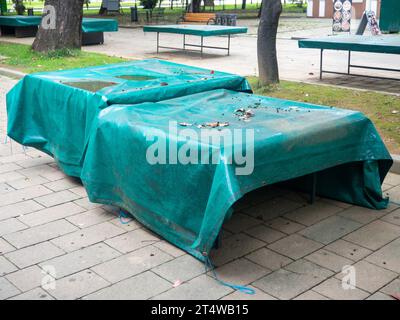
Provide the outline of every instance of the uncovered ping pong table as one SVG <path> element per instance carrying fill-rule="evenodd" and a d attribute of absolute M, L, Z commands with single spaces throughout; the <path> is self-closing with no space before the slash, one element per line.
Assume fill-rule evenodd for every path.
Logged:
<path fill-rule="evenodd" d="M 188 50 L 195 51 L 192 49 L 187 49 L 186 47 L 200 48 L 201 55 L 203 55 L 203 49 L 206 48 L 214 49 L 227 50 L 227 55 L 231 54 L 230 53 L 230 49 L 231 35 L 243 33 L 247 33 L 247 28 L 245 27 L 222 26 L 212 25 L 171 25 L 149 26 L 144 26 L 143 29 L 144 32 L 157 32 L 157 54 L 160 48 L 177 50 L 181 50 L 185 51 Z M 183 34 L 183 47 L 179 48 L 160 45 L 160 33 L 164 33 Z M 228 40 L 227 47 L 211 46 L 204 44 L 204 37 L 209 37 L 211 36 L 227 36 Z M 199 36 L 201 40 L 200 44 L 194 44 L 186 42 L 186 35 Z"/>
<path fill-rule="evenodd" d="M 331 36 L 319 38 L 299 40 L 299 48 L 311 48 L 320 49 L 320 79 L 322 79 L 323 73 L 338 74 L 364 77 L 395 80 L 400 80 L 400 78 L 395 78 L 378 76 L 374 76 L 359 74 L 355 74 L 351 72 L 351 68 L 375 70 L 395 72 L 400 72 L 400 69 L 360 65 L 351 64 L 351 52 L 381 53 L 386 54 L 393 54 L 400 55 L 400 36 L 396 35 L 370 36 L 356 35 L 342 35 L 338 36 Z M 325 50 L 335 50 L 348 51 L 347 72 L 341 72 L 323 69 L 323 54 Z"/>

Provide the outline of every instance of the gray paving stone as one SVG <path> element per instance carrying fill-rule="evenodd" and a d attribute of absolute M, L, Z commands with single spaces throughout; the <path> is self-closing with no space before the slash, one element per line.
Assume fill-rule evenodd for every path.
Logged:
<path fill-rule="evenodd" d="M 370 295 L 368 293 L 362 290 L 356 288 L 352 289 L 347 289 L 347 290 L 342 287 L 342 282 L 335 278 L 331 278 L 316 286 L 313 290 L 331 299 L 336 300 L 361 300 L 366 298 Z"/>
<path fill-rule="evenodd" d="M 285 266 L 284 269 L 295 273 L 308 275 L 311 276 L 316 277 L 320 279 L 325 279 L 334 275 L 335 274 L 331 271 L 318 265 L 306 260 L 302 259 L 300 259 L 290 264 Z"/>
<path fill-rule="evenodd" d="M 73 188 L 74 187 L 79 186 L 79 182 L 77 180 L 70 177 L 66 177 L 66 178 L 58 180 L 44 184 L 44 186 L 56 192 L 64 190 Z"/>
<path fill-rule="evenodd" d="M 16 164 L 12 163 L 8 163 L 6 164 L 0 164 L 0 173 L 4 173 L 17 170 L 22 168 Z"/>
<path fill-rule="evenodd" d="M 349 219 L 344 218 L 337 216 L 332 216 L 300 231 L 299 233 L 308 238 L 319 242 L 324 244 L 328 244 L 338 239 L 362 226 L 362 224 Z"/>
<path fill-rule="evenodd" d="M 126 231 L 132 231 L 143 228 L 143 225 L 142 225 L 136 220 L 132 218 L 133 219 L 128 219 L 124 220 L 124 224 L 122 224 L 120 219 L 119 217 L 111 220 L 110 221 L 110 222 Z"/>
<path fill-rule="evenodd" d="M 393 211 L 390 213 L 382 217 L 381 220 L 385 221 L 386 222 L 400 226 L 400 209 L 396 209 L 398 210 Z"/>
<path fill-rule="evenodd" d="M 296 260 L 303 257 L 308 254 L 317 250 L 323 246 L 323 245 L 319 243 L 296 234 L 293 234 L 274 243 L 267 247 L 279 253 L 289 257 Z"/>
<path fill-rule="evenodd" d="M 156 236 L 145 230 L 141 229 L 138 229 L 107 240 L 105 242 L 112 247 L 123 253 L 127 253 L 145 246 L 152 244 L 160 240 Z"/>
<path fill-rule="evenodd" d="M 103 222 L 110 221 L 110 220 L 115 218 L 116 217 L 112 214 L 101 208 L 97 208 L 92 210 L 86 211 L 82 213 L 73 215 L 73 216 L 68 217 L 65 219 L 80 228 L 86 228 Z"/>
<path fill-rule="evenodd" d="M 51 241 L 57 246 L 68 252 L 74 251 L 103 241 L 107 239 L 112 238 L 125 232 L 124 230 L 108 222 L 103 223 L 99 224 L 83 229 L 77 231 L 57 238 Z"/>
<path fill-rule="evenodd" d="M 400 226 L 393 225 L 383 221 L 378 220 L 371 223 L 344 237 L 344 241 L 345 240 L 352 242 L 372 250 L 376 250 L 400 236 Z"/>
<path fill-rule="evenodd" d="M 15 218 L 11 218 L 9 219 L 0 221 L 0 236 L 2 236 L 18 231 L 29 228 L 26 225 L 19 221 Z"/>
<path fill-rule="evenodd" d="M 367 208 L 357 206 L 353 206 L 337 214 L 341 216 L 358 222 L 364 224 L 369 223 L 385 215 L 385 211 L 369 209 Z"/>
<path fill-rule="evenodd" d="M 4 194 L 12 191 L 15 190 L 15 189 L 10 186 L 9 185 L 4 183 L 0 183 L 0 194 Z"/>
<path fill-rule="evenodd" d="M 42 289 L 40 288 L 36 288 L 32 290 L 10 298 L 10 300 L 54 300 L 54 298 L 52 297 L 46 292 Z"/>
<path fill-rule="evenodd" d="M 51 194 L 39 197 L 36 197 L 35 200 L 36 201 L 40 204 L 46 207 L 51 207 L 60 204 L 75 200 L 80 198 L 81 197 L 74 193 L 67 190 L 62 190 L 64 191 L 55 192 Z"/>
<path fill-rule="evenodd" d="M 60 249 L 49 242 L 44 242 L 39 244 L 28 247 L 8 253 L 4 256 L 20 268 L 24 268 L 55 257 L 65 253 Z"/>
<path fill-rule="evenodd" d="M 360 261 L 353 265 L 355 269 L 356 275 L 356 287 L 368 292 L 373 293 L 381 288 L 390 282 L 398 276 L 398 274 L 388 270 L 382 268 L 372 264 L 365 261 Z M 335 276 L 340 280 L 342 280 L 344 273 L 340 273 Z"/>
<path fill-rule="evenodd" d="M 124 255 L 98 265 L 91 269 L 108 281 L 114 283 L 131 277 L 148 270 L 173 259 L 172 257 L 154 246 L 148 246 Z M 179 271 L 184 272 L 186 266 L 179 266 Z M 204 265 L 203 270 L 204 272 Z"/>
<path fill-rule="evenodd" d="M 0 256 L 0 277 L 15 271 L 18 269 L 13 264 L 4 257 L 2 256 Z"/>
<path fill-rule="evenodd" d="M 15 189 L 21 189 L 25 188 L 40 185 L 50 181 L 40 176 L 35 176 L 30 178 L 28 177 L 23 177 L 22 175 L 22 178 L 10 181 L 7 181 L 7 183 Z"/>
<path fill-rule="evenodd" d="M 319 277 L 306 274 L 297 273 L 282 269 L 280 269 L 254 282 L 253 285 L 258 288 L 271 295 L 280 299 L 291 299 L 295 297 L 308 290 L 325 279 Z"/>
<path fill-rule="evenodd" d="M 17 162 L 17 163 L 20 167 L 27 168 L 33 167 L 41 165 L 49 164 L 54 162 L 54 159 L 47 155 L 43 154 L 43 156 L 27 159 L 22 160 Z"/>
<path fill-rule="evenodd" d="M 18 172 L 27 177 L 34 177 L 39 175 L 45 178 L 50 181 L 53 181 L 61 179 L 67 176 L 64 174 L 59 170 L 51 167 L 52 166 L 46 165 L 38 165 L 40 166 L 36 166 L 20 170 L 18 170 Z"/>
<path fill-rule="evenodd" d="M 387 269 L 400 273 L 400 238 L 399 238 L 383 247 L 366 258 L 366 260 L 374 264 Z"/>
<path fill-rule="evenodd" d="M 377 292 L 375 293 L 366 299 L 369 300 L 395 300 L 394 298 L 390 296 L 380 292 Z"/>
<path fill-rule="evenodd" d="M 220 266 L 228 262 L 241 257 L 252 252 L 261 247 L 265 246 L 265 243 L 254 238 L 248 236 L 244 234 L 240 233 L 241 234 L 236 234 L 222 240 L 222 244 L 220 248 L 211 252 L 211 257 L 213 262 L 215 266 Z"/>
<path fill-rule="evenodd" d="M 323 267 L 333 271 L 337 272 L 341 271 L 344 266 L 353 264 L 353 261 L 325 250 L 321 248 L 321 250 L 315 252 L 305 257 L 305 259 Z"/>
<path fill-rule="evenodd" d="M 268 244 L 272 243 L 286 236 L 287 235 L 281 232 L 265 226 L 266 225 L 259 225 L 245 231 L 247 234 L 260 240 Z"/>
<path fill-rule="evenodd" d="M 87 197 L 87 193 L 85 188 L 84 187 L 79 185 L 79 186 L 74 187 L 70 189 L 69 190 L 74 193 L 82 197 L 83 199 L 83 197 Z"/>
<path fill-rule="evenodd" d="M 218 268 L 214 270 L 217 274 L 218 278 L 225 282 L 232 283 L 239 285 L 247 285 L 257 280 L 271 272 L 271 270 L 262 267 L 246 259 L 242 258 L 233 261 Z M 213 272 L 209 270 L 208 275 L 213 277 Z"/>
<path fill-rule="evenodd" d="M 254 290 L 256 294 L 250 295 L 251 294 L 246 294 L 240 291 L 234 291 L 234 292 L 227 295 L 220 300 L 276 300 L 278 299 L 266 293 L 261 290 L 250 285 L 246 287 Z"/>
<path fill-rule="evenodd" d="M 15 287 L 6 279 L 4 277 L 0 277 L 0 300 L 3 300 L 16 295 L 20 293 L 20 291 Z"/>
<path fill-rule="evenodd" d="M 28 214 L 26 214 L 18 218 L 21 221 L 25 224 L 32 227 L 36 226 L 57 220 L 85 211 L 83 208 L 71 202 L 70 202 L 41 210 Z"/>
<path fill-rule="evenodd" d="M 324 248 L 326 250 L 337 254 L 341 256 L 351 260 L 356 261 L 360 260 L 372 253 L 372 251 L 347 241 L 340 239 L 330 244 Z"/>
<path fill-rule="evenodd" d="M 55 268 L 56 272 L 56 278 L 58 279 L 78 272 L 92 267 L 112 259 L 120 255 L 117 251 L 102 243 L 103 244 L 98 244 L 79 250 L 72 252 L 56 258 L 52 259 L 40 264 L 40 266 L 51 266 Z"/>
<path fill-rule="evenodd" d="M 0 203 L 4 206 L 19 202 L 28 200 L 45 195 L 52 193 L 52 191 L 44 187 L 45 186 L 37 185 L 39 186 L 35 186 L 22 189 L 10 192 L 6 194 L 0 195 Z"/>
<path fill-rule="evenodd" d="M 4 239 L 10 243 L 17 248 L 21 248 L 45 241 L 52 239 L 74 231 L 78 228 L 73 225 L 65 220 L 60 220 L 52 222 L 24 230 L 9 234 L 4 236 Z"/>
<path fill-rule="evenodd" d="M 1 173 L 0 176 L 0 182 L 11 182 L 11 181 L 23 178 L 25 177 L 23 175 L 19 173 L 14 171 L 10 171 L 10 172 Z"/>
<path fill-rule="evenodd" d="M 318 201 L 312 205 L 308 205 L 298 209 L 290 212 L 284 215 L 284 217 L 304 225 L 310 226 L 337 213 L 344 209 L 327 203 L 326 202 Z"/>
<path fill-rule="evenodd" d="M 400 185 L 400 175 L 389 172 L 385 178 L 384 183 L 389 184 L 392 186 L 395 186 Z"/>
<path fill-rule="evenodd" d="M 234 213 L 231 218 L 226 222 L 224 223 L 223 228 L 233 233 L 238 233 L 242 231 L 246 230 L 254 226 L 260 225 L 260 221 L 247 215 L 240 213 Z"/>
<path fill-rule="evenodd" d="M 397 295 L 399 295 L 400 291 L 400 279 L 396 279 L 390 283 L 380 290 L 382 292 L 390 296 Z"/>
<path fill-rule="evenodd" d="M 172 260 L 152 269 L 153 273 L 154 272 L 163 278 L 173 283 L 178 280 L 182 282 L 187 281 L 200 275 L 201 274 L 205 273 L 205 265 L 204 263 L 189 255 L 184 255 Z"/>
<path fill-rule="evenodd" d="M 303 206 L 302 204 L 282 197 L 270 199 L 255 206 L 243 209 L 243 212 L 255 218 L 260 219 L 267 221 L 275 218 L 295 209 Z"/>
<path fill-rule="evenodd" d="M 389 196 L 390 200 L 396 203 L 400 203 L 400 185 L 398 185 L 388 190 L 387 192 Z"/>
<path fill-rule="evenodd" d="M 293 299 L 296 300 L 329 300 L 328 298 L 318 293 L 311 290 L 309 290 L 300 295 Z"/>
<path fill-rule="evenodd" d="M 90 202 L 88 198 L 86 197 L 82 198 L 78 200 L 76 200 L 73 202 L 80 206 L 86 209 L 87 210 L 91 210 L 97 208 L 102 207 L 102 204 L 96 203 L 94 203 Z"/>
<path fill-rule="evenodd" d="M 103 289 L 85 297 L 84 299 L 93 300 L 143 300 L 148 299 L 168 289 L 172 286 L 169 282 L 161 278 L 157 275 L 149 271 L 145 272 L 117 283 L 109 287 Z"/>
<path fill-rule="evenodd" d="M 10 252 L 14 250 L 16 249 L 10 244 L 4 240 L 5 239 L 0 238 L 0 255 Z"/>
<path fill-rule="evenodd" d="M 55 289 L 47 289 L 48 292 L 58 300 L 72 300 L 77 299 L 106 287 L 109 286 L 109 282 L 103 279 L 92 271 L 88 270 L 85 270 L 80 272 L 55 281 Z"/>
<path fill-rule="evenodd" d="M 169 300 L 214 300 L 219 299 L 234 291 L 227 287 L 222 285 L 214 279 L 206 275 L 202 275 L 195 278 L 161 294 L 154 297 L 154 299 Z"/>
<path fill-rule="evenodd" d="M 29 201 L 24 201 L 9 205 L 0 207 L 0 220 L 16 217 L 30 213 L 45 208 L 36 202 L 32 200 L 27 200 Z"/>
<path fill-rule="evenodd" d="M 279 269 L 288 264 L 292 262 L 293 260 L 287 257 L 281 255 L 273 251 L 266 248 L 262 248 L 257 250 L 246 256 L 246 258 L 269 270 L 275 270 Z"/>
<path fill-rule="evenodd" d="M 7 280 L 8 280 L 16 287 L 23 292 L 25 292 L 41 286 L 44 275 L 45 277 L 45 273 L 42 269 L 35 265 L 32 266 L 18 271 L 17 271 L 6 276 Z"/>
<path fill-rule="evenodd" d="M 184 251 L 173 245 L 163 240 L 164 241 L 160 241 L 152 245 L 160 249 L 170 255 L 174 257 L 178 257 L 183 255 L 186 254 Z"/>
<path fill-rule="evenodd" d="M 278 217 L 278 218 L 265 222 L 266 225 L 272 228 L 287 234 L 292 234 L 297 232 L 305 228 L 305 226 L 290 220 L 286 219 L 282 217 Z"/>

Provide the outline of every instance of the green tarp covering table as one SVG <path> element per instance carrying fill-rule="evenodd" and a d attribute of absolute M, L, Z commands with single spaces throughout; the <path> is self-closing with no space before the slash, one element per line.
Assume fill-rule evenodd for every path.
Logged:
<path fill-rule="evenodd" d="M 41 21 L 41 17 L 37 16 L 22 16 L 16 15 L 18 16 L 0 16 L 0 23 L 1 35 L 14 35 L 17 37 L 35 37 L 38 27 Z"/>
<path fill-rule="evenodd" d="M 144 32 L 157 32 L 157 53 L 159 53 L 159 49 L 162 48 L 170 49 L 187 50 L 186 47 L 191 47 L 200 48 L 201 55 L 203 53 L 203 49 L 206 48 L 227 50 L 227 54 L 230 55 L 230 49 L 231 35 L 236 34 L 247 33 L 247 28 L 245 27 L 222 26 L 212 25 L 191 25 L 188 24 L 184 25 L 170 25 L 148 26 L 144 26 L 143 29 Z M 163 46 L 160 45 L 160 33 L 183 34 L 183 48 L 178 48 Z M 227 47 L 220 47 L 210 46 L 204 45 L 204 37 L 209 37 L 211 36 L 227 36 L 228 40 L 228 44 Z M 186 42 L 186 35 L 199 36 L 201 40 L 200 44 L 191 44 Z"/>
<path fill-rule="evenodd" d="M 34 147 L 49 154 L 54 157 L 63 171 L 69 175 L 79 177 L 85 149 L 93 124 L 96 120 L 99 111 L 113 104 L 131 104 L 169 99 L 198 92 L 221 88 L 244 91 L 250 91 L 250 87 L 245 79 L 240 76 L 177 64 L 159 60 L 151 59 L 120 64 L 55 72 L 40 73 L 26 76 L 7 94 L 8 116 L 8 132 L 11 137 L 22 144 Z"/>
<path fill-rule="evenodd" d="M 139 221 L 158 234 L 201 260 L 206 259 L 221 229 L 222 224 L 232 215 L 232 205 L 247 193 L 271 184 L 284 182 L 292 187 L 305 191 L 313 189 L 317 195 L 379 210 L 387 207 L 388 200 L 382 197 L 381 185 L 392 163 L 392 159 L 371 121 L 359 112 L 253 95 L 246 80 L 239 76 L 156 60 L 145 60 L 122 64 L 28 75 L 7 94 L 8 136 L 24 145 L 34 147 L 53 156 L 63 171 L 70 175 L 81 178 L 91 201 L 119 206 L 129 212 Z"/>
<path fill-rule="evenodd" d="M 265 97 L 225 90 L 214 90 L 165 101 L 128 106 L 115 105 L 101 111 L 90 141 L 81 176 L 91 201 L 119 206 L 132 214 L 139 221 L 166 239 L 200 259 L 208 255 L 225 220 L 230 217 L 232 205 L 246 193 L 266 185 L 301 177 L 295 184 L 299 187 L 306 185 L 308 175 L 317 171 L 317 195 L 372 208 L 381 209 L 387 207 L 387 200 L 382 198 L 381 184 L 392 162 L 389 154 L 370 120 L 358 112 Z M 247 123 L 236 116 L 237 108 L 251 108 L 255 114 Z M 251 160 L 240 166 L 234 159 L 247 152 L 253 156 L 253 171 Z M 223 128 L 203 128 L 198 125 L 216 121 L 230 124 Z M 254 132 L 254 140 L 247 138 L 248 129 Z M 228 138 L 233 136 L 237 130 L 243 139 Z M 182 157 L 174 160 L 172 150 Z M 195 154 L 193 158 L 188 155 L 188 149 Z M 155 153 L 158 163 L 150 158 Z M 190 162 L 181 162 L 187 156 Z M 201 135 L 208 131 L 206 139 Z M 244 169 L 239 175 L 238 168 Z"/>
<path fill-rule="evenodd" d="M 0 23 L 2 34 L 14 34 L 18 37 L 31 37 L 35 36 L 39 25 L 41 23 L 42 17 L 38 16 L 0 16 Z M 104 42 L 104 32 L 114 32 L 118 31 L 118 22 L 113 19 L 82 18 L 82 26 L 83 36 L 82 43 L 83 45 L 94 44 L 99 44 Z"/>
<path fill-rule="evenodd" d="M 300 48 L 307 48 L 320 49 L 321 52 L 320 57 L 320 80 L 322 77 L 323 73 L 327 73 L 362 76 L 366 77 L 365 75 L 355 74 L 351 73 L 351 68 L 371 69 L 394 72 L 400 72 L 400 69 L 373 67 L 371 66 L 355 65 L 351 63 L 351 52 L 353 51 L 357 52 L 374 53 L 391 54 L 400 55 L 400 36 L 396 35 L 368 36 L 360 35 L 342 35 L 338 36 L 332 36 L 317 38 L 299 40 L 298 44 Z M 324 50 L 335 50 L 348 51 L 348 60 L 347 73 L 324 70 L 323 67 L 323 54 Z M 400 80 L 400 79 L 396 78 L 379 77 L 373 76 L 367 76 L 373 78 L 380 78 L 396 80 Z"/>

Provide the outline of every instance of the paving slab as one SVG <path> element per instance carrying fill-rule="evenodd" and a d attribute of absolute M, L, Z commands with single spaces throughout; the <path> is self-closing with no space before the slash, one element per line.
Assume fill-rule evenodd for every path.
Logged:
<path fill-rule="evenodd" d="M 246 256 L 245 257 L 251 261 L 269 270 L 277 270 L 292 262 L 293 262 L 293 260 L 285 256 L 279 254 L 269 249 L 265 248 L 262 248 L 257 250 Z"/>
<path fill-rule="evenodd" d="M 337 255 L 331 252 L 321 249 L 305 257 L 305 259 L 321 266 L 330 270 L 337 272 L 341 271 L 343 267 L 348 266 L 346 265 L 350 265 L 354 262 L 351 260 Z"/>
<path fill-rule="evenodd" d="M 277 252 L 293 259 L 298 259 L 303 257 L 317 250 L 323 246 L 323 244 L 317 242 L 306 238 L 300 235 L 294 234 L 273 243 L 267 247 Z"/>
<path fill-rule="evenodd" d="M 395 272 L 400 273 L 400 238 L 399 238 L 383 247 L 366 258 L 367 261 L 384 268 L 391 270 Z"/>
<path fill-rule="evenodd" d="M 32 301 L 41 300 L 53 300 L 55 299 L 42 289 L 40 288 L 36 288 L 34 289 L 13 297 L 9 299 L 12 300 L 34 300 Z"/>
<path fill-rule="evenodd" d="M 383 221 L 378 220 L 371 223 L 344 237 L 344 240 L 346 240 L 367 248 L 371 250 L 376 250 L 400 236 L 400 226 L 393 225 Z"/>
<path fill-rule="evenodd" d="M 344 289 L 340 280 L 334 278 L 330 278 L 312 289 L 322 295 L 334 300 L 361 300 L 366 298 L 370 295 L 368 293 L 362 290 L 356 288 L 352 289 Z"/>
<path fill-rule="evenodd" d="M 372 253 L 372 251 L 368 249 L 362 247 L 350 242 L 340 239 L 336 241 L 331 243 L 325 247 L 323 248 L 326 250 L 337 254 L 348 259 L 355 261 L 361 260 L 367 256 Z"/>

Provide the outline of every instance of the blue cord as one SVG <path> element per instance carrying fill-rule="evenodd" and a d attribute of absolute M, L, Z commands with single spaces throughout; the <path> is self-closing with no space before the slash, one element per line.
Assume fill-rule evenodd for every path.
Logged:
<path fill-rule="evenodd" d="M 119 219 L 122 225 L 123 223 L 124 225 L 129 224 L 132 220 L 131 216 L 129 215 L 130 214 L 125 212 L 121 209 L 120 208 L 119 215 Z M 124 221 L 123 219 L 129 219 L 128 221 Z"/>
<path fill-rule="evenodd" d="M 210 258 L 207 255 L 205 262 L 205 269 L 207 274 L 209 268 L 211 270 L 213 274 L 213 278 L 221 284 L 225 286 L 229 287 L 235 290 L 245 293 L 246 294 L 253 295 L 257 292 L 255 290 L 246 286 L 232 284 L 224 281 L 220 280 L 215 271 L 215 269 L 212 263 Z"/>

